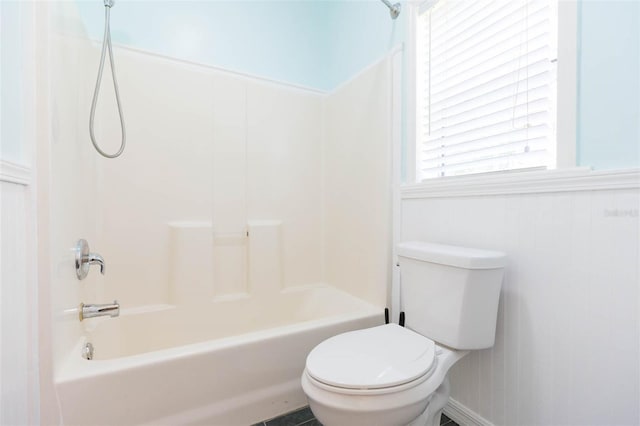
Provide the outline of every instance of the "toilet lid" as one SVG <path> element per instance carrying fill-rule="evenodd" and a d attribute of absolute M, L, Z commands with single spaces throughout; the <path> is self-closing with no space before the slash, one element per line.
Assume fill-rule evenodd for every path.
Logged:
<path fill-rule="evenodd" d="M 415 332 L 395 324 L 385 325 L 341 334 L 328 339 L 314 348 L 307 357 L 306 365 L 307 373 L 315 379 L 328 385 L 352 389 L 376 389 L 400 385 L 419 378 L 429 371 L 435 359 L 435 345 L 433 341 Z"/>

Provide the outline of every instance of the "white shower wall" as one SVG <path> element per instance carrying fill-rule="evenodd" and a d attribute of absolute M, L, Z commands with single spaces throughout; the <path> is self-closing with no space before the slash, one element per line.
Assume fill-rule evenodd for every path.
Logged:
<path fill-rule="evenodd" d="M 119 299 L 123 308 L 195 302 L 214 298 L 256 295 L 291 287 L 327 283 L 383 306 L 386 298 L 388 259 L 390 177 L 389 106 L 389 64 L 384 60 L 330 95 L 118 47 L 115 52 L 126 121 L 128 145 L 122 157 L 114 160 L 97 159 L 98 182 L 97 218 L 102 234 L 93 246 L 107 259 L 107 274 L 94 297 L 100 300 Z M 105 78 L 96 121 L 98 138 L 110 150 L 116 150 L 120 132 L 110 78 Z M 92 60 L 97 61 L 99 52 L 94 48 Z"/>
<path fill-rule="evenodd" d="M 103 231 L 98 247 L 109 263 L 102 299 L 118 298 L 125 307 L 174 303 L 188 292 L 195 296 L 214 298 L 246 294 L 270 272 L 258 269 L 250 278 L 251 267 L 262 256 L 272 256 L 282 288 L 322 282 L 321 259 L 322 230 L 321 181 L 321 95 L 240 75 L 124 49 L 115 50 L 126 119 L 128 144 L 122 157 L 116 160 L 99 159 L 100 189 L 100 226 Z M 113 102 L 101 106 L 97 116 L 100 123 L 99 140 L 117 142 L 121 136 Z M 261 235 L 266 225 L 271 230 L 262 252 L 248 243 Z"/>
<path fill-rule="evenodd" d="M 324 156 L 325 160 L 325 256 L 327 281 L 338 287 L 378 305 L 385 304 L 390 281 L 391 223 L 391 181 L 392 166 L 391 143 L 391 101 L 392 85 L 391 56 L 368 68 L 328 96 L 324 106 L 325 128 Z"/>
<path fill-rule="evenodd" d="M 59 364 L 70 346 L 75 343 L 82 332 L 75 310 L 81 301 L 91 302 L 99 278 L 95 271 L 83 281 L 77 281 L 74 266 L 74 246 L 81 237 L 88 240 L 94 250 L 97 237 L 97 227 L 95 221 L 98 195 L 97 190 L 96 160 L 86 138 L 87 121 L 78 118 L 88 116 L 90 98 L 87 97 L 91 78 L 87 56 L 91 46 L 88 39 L 79 35 L 69 36 L 56 33 L 49 38 L 47 48 L 51 59 L 49 79 L 43 87 L 50 87 L 49 100 L 42 99 L 42 103 L 49 106 L 43 114 L 50 122 L 49 134 L 45 134 L 38 149 L 41 179 L 39 208 L 49 213 L 48 221 L 41 224 L 39 243 L 46 249 L 50 264 L 48 273 L 40 276 L 49 284 L 53 322 L 43 315 L 41 325 L 43 331 L 52 328 L 56 343 L 53 348 L 54 360 Z M 53 29 L 66 27 L 74 18 L 73 12 L 60 5 L 56 5 L 50 9 Z M 44 238 L 45 229 L 49 231 Z"/>

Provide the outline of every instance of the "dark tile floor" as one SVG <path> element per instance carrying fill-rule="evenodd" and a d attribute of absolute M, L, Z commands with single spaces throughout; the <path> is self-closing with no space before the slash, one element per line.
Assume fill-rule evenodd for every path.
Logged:
<path fill-rule="evenodd" d="M 444 414 L 442 414 L 440 424 L 442 426 L 446 425 L 447 426 L 459 426 L 458 424 L 449 418 Z"/>
<path fill-rule="evenodd" d="M 308 406 L 300 409 L 283 415 L 273 419 L 263 421 L 251 426 L 322 426 L 320 422 L 315 418 Z M 445 415 L 443 413 L 440 424 L 442 426 L 460 426 L 454 422 Z"/>

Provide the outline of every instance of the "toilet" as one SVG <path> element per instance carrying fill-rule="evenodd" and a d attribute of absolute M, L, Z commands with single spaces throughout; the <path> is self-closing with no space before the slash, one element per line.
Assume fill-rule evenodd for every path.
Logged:
<path fill-rule="evenodd" d="M 309 353 L 301 381 L 311 409 L 318 420 L 325 426 L 437 426 L 450 394 L 448 375 L 449 369 L 470 351 L 492 347 L 494 343 L 499 296 L 507 255 L 498 252 L 424 242 L 403 242 L 397 246 L 400 274 L 400 309 L 405 315 L 405 326 L 392 323 L 366 329 L 348 332 L 329 338 L 318 345 Z"/>

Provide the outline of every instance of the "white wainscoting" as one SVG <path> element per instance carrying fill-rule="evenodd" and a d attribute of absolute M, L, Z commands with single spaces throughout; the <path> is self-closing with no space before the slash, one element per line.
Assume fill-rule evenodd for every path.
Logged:
<path fill-rule="evenodd" d="M 0 425 L 19 425 L 34 424 L 38 423 L 37 392 L 37 349 L 35 339 L 36 310 L 32 308 L 34 292 L 32 277 L 27 269 L 29 228 L 28 191 L 26 184 L 29 180 L 29 169 L 0 161 L 0 348 Z"/>
<path fill-rule="evenodd" d="M 511 190 L 487 196 L 476 194 L 450 196 L 445 193 L 432 193 L 421 198 L 413 188 L 403 193 L 401 239 L 430 241 L 506 251 L 509 261 L 501 296 L 495 348 L 472 353 L 458 363 L 451 371 L 452 399 L 456 401 L 446 411 L 462 423 L 506 425 L 622 425 L 640 424 L 639 317 L 639 175 L 637 170 L 619 174 L 624 189 L 613 183 L 601 184 L 616 174 L 594 173 L 593 191 L 581 179 L 580 188 L 569 189 L 559 181 L 560 193 L 548 184 L 534 193 L 518 194 Z"/>

